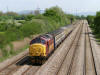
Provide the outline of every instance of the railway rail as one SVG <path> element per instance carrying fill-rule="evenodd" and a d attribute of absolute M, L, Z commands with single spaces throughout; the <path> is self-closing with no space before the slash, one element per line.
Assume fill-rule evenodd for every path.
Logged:
<path fill-rule="evenodd" d="M 16 66 L 16 63 L 25 57 L 27 57 L 25 56 L 29 53 L 25 52 L 25 54 L 21 56 L 21 57 L 9 64 L 3 68 L 0 69 L 0 75 L 10 75 L 11 72 L 12 74 L 12 69 L 14 71 L 18 69 L 19 67 L 20 69 L 20 66 Z M 6 64 L 5 63 L 5 65 L 6 65 Z"/>
<path fill-rule="evenodd" d="M 10 75 L 14 72 L 18 70 L 18 69 L 22 67 L 19 65 L 17 65 L 17 62 L 21 61 L 20 64 L 22 64 L 27 60 L 26 59 L 27 59 L 29 58 L 26 58 L 25 60 L 21 60 L 28 56 L 25 55 L 19 59 L 11 64 L 10 64 L 4 68 L 0 71 L 0 75 Z"/>
<path fill-rule="evenodd" d="M 83 25 L 81 25 L 81 26 L 77 32 L 77 34 L 72 43 L 70 46 L 70 48 L 65 58 L 63 63 L 62 64 L 62 65 L 57 74 L 58 75 L 67 75 L 65 74 L 69 75 L 70 75 L 70 74 L 74 60 L 77 50 L 77 47 L 79 47 L 78 43 L 80 39 L 80 36 L 82 31 Z"/>
<path fill-rule="evenodd" d="M 95 58 L 97 58 L 92 47 L 93 47 L 92 43 L 91 42 L 89 30 L 89 28 L 86 20 L 83 20 L 79 22 L 77 26 L 73 31 L 64 41 L 54 52 L 46 62 L 42 65 L 33 64 L 29 62 L 28 58 L 28 56 L 26 61 L 26 59 L 20 62 L 17 62 L 20 60 L 22 60 L 22 58 L 18 59 L 17 61 L 10 64 L 2 69 L 0 71 L 0 75 L 98 75 L 99 73 L 99 69 L 96 67 L 100 66 L 98 62 L 97 64 L 97 59 Z M 17 65 L 15 64 L 16 62 L 18 64 Z M 25 55 L 23 58 L 26 57 Z M 19 63 L 21 64 L 19 65 L 18 65 Z"/>
<path fill-rule="evenodd" d="M 51 56 L 51 57 L 48 61 L 48 62 L 44 64 L 45 65 L 38 70 L 40 71 L 36 71 L 38 72 L 34 75 L 56 75 L 57 74 L 59 70 L 62 65 L 62 64 L 64 61 L 67 54 L 69 54 L 69 51 L 72 44 L 75 39 L 76 36 L 77 38 L 77 34 L 78 32 L 78 36 L 81 31 L 80 27 L 81 29 L 82 27 L 82 25 L 78 25 L 76 29 L 74 31 L 71 36 L 70 36 L 65 40 L 63 45 L 61 47 L 60 45 L 60 49 L 59 47 L 57 51 L 59 53 L 54 52 L 57 53 L 53 56 Z M 68 55 L 69 59 L 71 55 Z M 66 62 L 71 62 L 69 60 Z M 64 69 L 67 67 L 65 66 L 63 69 Z M 64 70 L 63 74 L 65 72 Z"/>
<path fill-rule="evenodd" d="M 93 52 L 90 39 L 89 34 L 88 26 L 86 24 L 86 32 L 85 39 L 85 43 L 86 47 L 85 45 L 86 49 L 85 47 L 86 52 L 85 50 L 86 53 L 84 54 L 86 54 L 85 59 L 85 73 L 83 74 L 88 75 L 97 75 L 95 63 Z"/>
<path fill-rule="evenodd" d="M 95 65 L 96 61 L 93 59 L 96 57 L 94 57 L 92 48 L 90 40 L 88 28 L 87 21 L 82 21 L 84 22 L 80 24 L 84 24 L 80 27 L 79 27 L 78 31 L 77 31 L 75 36 L 77 36 L 73 38 L 73 40 L 70 45 L 67 44 L 69 48 L 68 49 L 67 48 L 68 47 L 66 47 L 62 49 L 64 50 L 65 48 L 67 49 L 65 52 L 66 52 L 65 56 L 63 58 L 62 62 L 60 62 L 62 60 L 58 57 L 59 59 L 58 63 L 59 61 L 60 63 L 57 65 L 57 61 L 54 60 L 50 62 L 52 62 L 52 63 L 46 64 L 45 65 L 45 66 L 40 68 L 40 70 L 34 75 L 67 75 L 65 74 L 70 75 L 97 75 L 96 64 Z M 53 62 L 55 61 L 56 64 L 51 64 L 53 63 L 55 63 Z M 57 60 L 57 58 L 55 59 Z"/>
<path fill-rule="evenodd" d="M 30 63 L 29 58 L 27 55 L 29 54 L 25 55 L 16 61 L 11 64 L 10 64 L 2 69 L 0 73 L 0 75 L 20 75 L 18 74 L 23 75 L 28 71 L 28 70 L 34 66 L 34 72 L 36 72 L 36 70 L 41 66 L 36 66 L 36 64 L 32 65 L 34 64 Z M 21 70 L 21 69 L 25 69 L 22 71 Z M 19 72 L 20 70 L 21 72 Z"/>

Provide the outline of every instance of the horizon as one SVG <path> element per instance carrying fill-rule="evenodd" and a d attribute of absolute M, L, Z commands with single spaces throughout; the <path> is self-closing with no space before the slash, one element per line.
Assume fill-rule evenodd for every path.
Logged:
<path fill-rule="evenodd" d="M 81 0 L 71 1 L 73 0 L 68 1 L 62 0 L 63 1 L 58 0 L 54 1 L 55 0 L 47 0 L 49 1 L 45 0 L 44 1 L 36 0 L 32 1 L 34 0 L 27 0 L 29 1 L 25 0 L 10 0 L 4 1 L 6 0 L 1 0 L 0 3 L 0 11 L 5 12 L 10 11 L 15 12 L 19 12 L 27 10 L 33 10 L 33 11 L 39 8 L 39 9 L 44 10 L 47 8 L 49 8 L 55 6 L 59 6 L 64 12 L 73 14 L 82 13 L 83 12 L 84 13 L 88 12 L 97 13 L 95 12 L 100 11 L 100 7 L 99 9 L 100 5 L 99 6 L 100 1 L 98 0 L 94 0 L 96 1 L 92 0 L 83 0 L 79 1 Z"/>

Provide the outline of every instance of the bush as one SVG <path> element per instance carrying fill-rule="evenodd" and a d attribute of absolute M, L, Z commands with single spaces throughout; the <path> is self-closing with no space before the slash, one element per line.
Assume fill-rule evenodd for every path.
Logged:
<path fill-rule="evenodd" d="M 21 32 L 18 28 L 17 30 L 16 27 L 12 27 L 14 28 L 11 28 L 5 32 L 7 38 L 7 42 L 18 40 L 20 40 L 22 38 L 23 38 L 22 30 Z"/>
<path fill-rule="evenodd" d="M 100 38 L 100 12 L 98 12 L 97 11 L 96 16 L 90 16 L 92 15 L 87 16 L 88 23 L 90 24 L 90 28 L 91 26 L 94 33 L 96 36 L 96 37 Z"/>
<path fill-rule="evenodd" d="M 99 33 L 100 35 L 100 12 L 97 12 L 96 17 L 94 19 L 94 25 L 95 33 Z"/>
<path fill-rule="evenodd" d="M 26 22 L 21 28 L 21 30 L 25 38 L 26 37 L 34 34 L 41 33 L 42 32 L 41 28 L 41 24 L 40 24 L 37 22 Z"/>
<path fill-rule="evenodd" d="M 5 32 L 0 32 L 0 48 L 2 48 L 2 46 L 6 43 L 6 39 Z"/>
<path fill-rule="evenodd" d="M 24 38 L 25 37 L 29 37 L 31 35 L 50 32 L 56 29 L 57 29 L 62 26 L 69 24 L 73 21 L 75 20 L 75 16 L 69 14 L 65 14 L 62 10 L 62 9 L 56 6 L 57 7 L 53 7 L 48 9 L 47 8 L 44 14 L 39 14 L 35 15 L 31 14 L 27 15 L 19 15 L 15 13 L 11 12 L 9 12 L 0 16 L 0 20 L 3 22 L 0 22 L 0 44 L 3 44 L 1 45 L 0 46 L 0 48 L 2 48 L 3 55 L 6 56 L 14 53 L 12 52 L 14 51 L 8 51 L 5 49 L 5 45 L 7 45 L 13 41 L 20 40 Z M 20 24 L 20 25 L 17 24 L 21 23 Z"/>

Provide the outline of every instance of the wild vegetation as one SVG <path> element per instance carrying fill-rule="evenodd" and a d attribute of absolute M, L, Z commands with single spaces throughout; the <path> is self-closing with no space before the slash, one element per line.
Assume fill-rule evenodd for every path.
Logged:
<path fill-rule="evenodd" d="M 5 47 L 6 45 L 11 44 L 12 41 L 21 40 L 25 37 L 28 37 L 35 34 L 40 34 L 52 31 L 59 28 L 59 27 L 69 24 L 76 19 L 76 17 L 72 15 L 68 14 L 65 14 L 62 10 L 62 9 L 56 6 L 57 7 L 53 7 L 45 10 L 46 11 L 42 14 L 41 14 L 37 11 L 36 10 L 35 14 L 22 15 L 16 14 L 18 13 L 10 12 L 4 13 L 0 12 L 0 49 L 3 51 L 1 51 L 3 55 L 3 57 L 9 56 L 10 55 L 14 53 L 13 49 L 10 51 L 8 51 Z"/>
<path fill-rule="evenodd" d="M 89 24 L 93 31 L 93 32 L 98 40 L 99 42 L 100 40 L 100 12 L 98 12 L 97 11 L 96 16 L 90 16 L 92 15 L 87 16 L 87 19 Z"/>

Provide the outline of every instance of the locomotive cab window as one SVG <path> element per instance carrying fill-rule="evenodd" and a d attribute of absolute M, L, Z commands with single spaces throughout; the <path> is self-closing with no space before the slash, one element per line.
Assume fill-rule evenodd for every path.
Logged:
<path fill-rule="evenodd" d="M 40 38 L 37 38 L 33 39 L 30 43 L 30 44 L 39 43 L 41 42 Z"/>
<path fill-rule="evenodd" d="M 45 40 L 41 39 L 41 43 L 44 44 L 45 44 Z"/>

